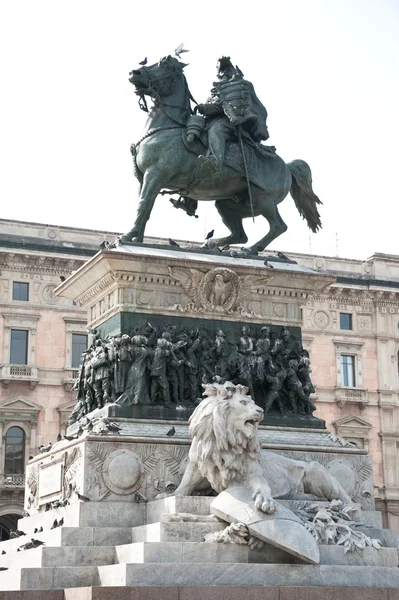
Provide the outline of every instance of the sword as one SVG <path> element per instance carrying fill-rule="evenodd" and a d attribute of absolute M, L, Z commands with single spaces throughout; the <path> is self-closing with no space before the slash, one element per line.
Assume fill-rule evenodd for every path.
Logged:
<path fill-rule="evenodd" d="M 242 136 L 241 126 L 237 126 L 238 133 L 238 137 L 240 145 L 243 161 L 246 178 L 249 196 L 251 211 L 253 221 L 254 223 L 254 212 L 252 196 L 249 177 L 248 172 L 246 160 L 243 143 Z"/>

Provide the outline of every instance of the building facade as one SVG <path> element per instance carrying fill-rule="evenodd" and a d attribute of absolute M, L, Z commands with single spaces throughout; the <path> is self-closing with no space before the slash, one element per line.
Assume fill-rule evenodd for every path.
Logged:
<path fill-rule="evenodd" d="M 4 220 L 0 220 L 0 428 L 1 436 L 0 459 L 0 537 L 6 538 L 22 512 L 25 466 L 30 457 L 37 453 L 39 445 L 55 441 L 59 433 L 64 434 L 70 412 L 75 403 L 75 395 L 72 389 L 77 376 L 81 353 L 87 345 L 86 315 L 71 300 L 54 296 L 55 287 L 98 251 L 102 242 L 115 240 L 115 233 Z M 333 274 L 337 277 L 336 283 L 303 307 L 303 342 L 311 357 L 317 416 L 325 420 L 329 430 L 369 450 L 373 460 L 376 506 L 383 511 L 386 527 L 399 528 L 399 256 L 376 255 L 364 261 L 298 254 L 289 257 L 306 266 Z"/>

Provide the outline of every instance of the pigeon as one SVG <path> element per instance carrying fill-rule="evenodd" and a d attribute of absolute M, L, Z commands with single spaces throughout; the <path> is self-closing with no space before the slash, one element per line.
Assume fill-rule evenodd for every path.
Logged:
<path fill-rule="evenodd" d="M 1 553 L 2 555 L 6 554 L 6 551 L 4 550 L 3 549 Z"/>
<path fill-rule="evenodd" d="M 277 257 L 283 260 L 290 260 L 285 254 L 281 252 L 277 252 Z"/>
<path fill-rule="evenodd" d="M 0 567 L 0 571 L 3 571 L 8 570 L 8 567 Z"/>
<path fill-rule="evenodd" d="M 83 428 L 81 427 L 83 426 L 79 426 L 77 433 L 77 434 L 76 438 L 77 437 L 81 436 L 84 432 Z"/>
<path fill-rule="evenodd" d="M 53 522 L 53 523 L 50 529 L 56 529 L 54 528 L 58 527 L 58 522 L 56 518 Z"/>
<path fill-rule="evenodd" d="M 265 259 L 264 264 L 265 266 L 271 268 L 275 268 L 266 260 Z"/>
<path fill-rule="evenodd" d="M 42 526 L 38 529 L 38 533 L 43 532 L 43 527 Z"/>
<path fill-rule="evenodd" d="M 221 253 L 221 250 L 215 241 L 211 238 L 208 238 L 201 247 L 202 248 L 206 248 L 212 251 Z"/>
<path fill-rule="evenodd" d="M 24 510 L 23 509 L 22 516 L 25 518 L 30 516 L 30 513 L 28 511 Z"/>
<path fill-rule="evenodd" d="M 76 492 L 79 500 L 86 501 L 90 501 L 90 497 L 89 499 L 88 497 L 81 494 L 77 491 Z"/>
<path fill-rule="evenodd" d="M 13 539 L 26 535 L 26 533 L 17 529 L 18 530 L 10 530 L 10 539 Z"/>
<path fill-rule="evenodd" d="M 31 537 L 31 542 L 34 548 L 39 547 L 41 545 L 45 545 L 45 542 L 32 538 Z"/>
<path fill-rule="evenodd" d="M 214 230 L 210 230 L 212 231 L 208 232 L 205 238 L 207 240 L 213 237 L 214 233 Z"/>
<path fill-rule="evenodd" d="M 65 499 L 61 501 L 60 504 L 61 507 L 64 507 L 70 504 L 68 499 Z"/>
<path fill-rule="evenodd" d="M 34 534 L 38 533 L 38 528 L 34 528 L 34 533 L 33 531 Z"/>
<path fill-rule="evenodd" d="M 71 441 L 75 439 L 76 439 L 77 436 L 66 436 L 65 434 L 64 439 L 66 439 L 67 441 Z"/>
<path fill-rule="evenodd" d="M 142 66 L 145 66 L 147 63 L 147 57 L 144 57 L 146 58 L 138 63 Z"/>
<path fill-rule="evenodd" d="M 169 238 L 168 243 L 169 241 L 169 245 L 176 247 L 180 247 L 179 244 L 176 243 L 173 239 Z"/>
<path fill-rule="evenodd" d="M 229 255 L 234 258 L 240 255 L 239 254 L 238 252 L 234 250 L 230 250 Z"/>
<path fill-rule="evenodd" d="M 64 517 L 63 517 L 59 520 L 58 525 L 58 527 L 60 527 L 64 525 Z"/>
<path fill-rule="evenodd" d="M 182 42 L 175 50 L 175 56 L 177 56 L 180 60 L 180 55 L 189 51 L 188 49 L 184 49 L 184 45 Z"/>
<path fill-rule="evenodd" d="M 35 539 L 31 538 L 31 541 L 24 544 L 19 547 L 18 547 L 17 551 L 28 550 L 28 549 L 32 549 L 36 547 L 34 544 L 34 540 Z"/>
<path fill-rule="evenodd" d="M 62 439 L 61 433 L 60 432 L 57 436 L 57 442 L 60 442 Z"/>
<path fill-rule="evenodd" d="M 40 453 L 45 453 L 50 451 L 52 447 L 52 443 L 50 442 L 47 446 L 41 445 L 38 448 Z"/>
<path fill-rule="evenodd" d="M 29 460 L 32 460 L 34 458 L 31 454 L 29 457 Z"/>
<path fill-rule="evenodd" d="M 51 508 L 51 503 L 46 503 L 45 506 L 45 512 L 49 511 Z"/>
<path fill-rule="evenodd" d="M 177 489 L 177 485 L 173 482 L 167 482 L 165 486 L 165 491 L 168 493 L 172 493 Z"/>
<path fill-rule="evenodd" d="M 176 431 L 174 425 L 166 434 L 167 436 L 172 437 L 175 435 Z"/>

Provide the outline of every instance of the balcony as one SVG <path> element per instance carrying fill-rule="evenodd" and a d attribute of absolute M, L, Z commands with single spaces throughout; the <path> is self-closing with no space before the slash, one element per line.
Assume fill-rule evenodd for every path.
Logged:
<path fill-rule="evenodd" d="M 335 399 L 341 409 L 348 403 L 356 403 L 363 410 L 369 402 L 369 399 L 367 394 L 367 390 L 362 388 L 346 387 L 337 387 L 335 391 Z"/>
<path fill-rule="evenodd" d="M 79 375 L 79 369 L 65 369 L 64 372 L 62 382 L 66 391 L 72 391 L 73 388 L 78 379 Z"/>
<path fill-rule="evenodd" d="M 17 381 L 19 382 L 24 381 L 28 382 L 31 389 L 35 388 L 39 380 L 37 367 L 32 366 L 28 365 L 19 365 L 7 364 L 0 367 L 0 381 L 4 388 L 7 388 L 11 380 L 12 381 Z"/>
<path fill-rule="evenodd" d="M 25 474 L 0 474 L 0 488 L 24 488 L 25 482 Z"/>

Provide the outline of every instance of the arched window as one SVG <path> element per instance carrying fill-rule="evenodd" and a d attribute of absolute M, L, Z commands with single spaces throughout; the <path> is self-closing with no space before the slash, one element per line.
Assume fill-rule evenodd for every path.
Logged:
<path fill-rule="evenodd" d="M 24 462 L 25 440 L 25 433 L 20 427 L 14 426 L 7 430 L 5 442 L 5 467 L 4 471 L 6 475 L 19 474 L 24 474 Z"/>

